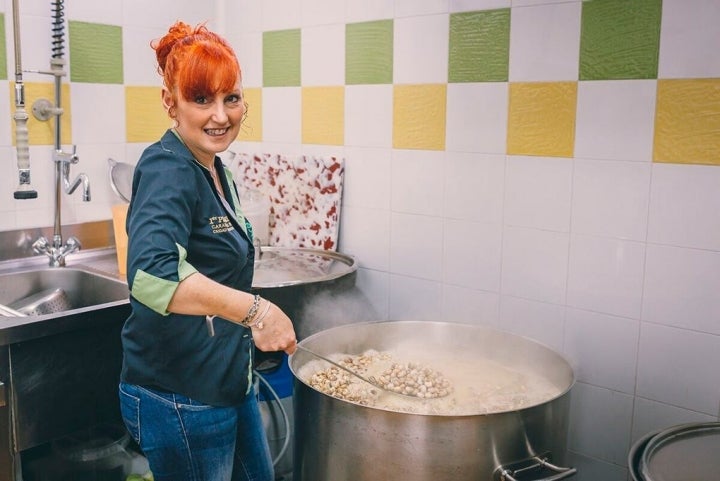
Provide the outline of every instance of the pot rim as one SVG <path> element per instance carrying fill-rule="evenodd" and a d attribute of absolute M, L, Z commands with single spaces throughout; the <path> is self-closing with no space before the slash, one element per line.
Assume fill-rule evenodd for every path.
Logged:
<path fill-rule="evenodd" d="M 465 323 L 450 321 L 387 320 L 361 322 L 332 327 L 315 333 L 297 343 L 301 344 L 310 343 L 314 339 L 330 336 L 335 332 L 355 327 L 363 327 L 375 324 L 417 324 L 448 325 L 464 328 L 484 330 L 519 339 L 549 351 L 565 364 L 570 374 L 570 378 L 566 388 L 562 389 L 558 394 L 541 402 L 518 409 L 503 410 L 485 413 L 449 414 L 423 413 L 411 413 L 380 408 L 373 406 L 368 406 L 329 395 L 312 387 L 303 380 L 295 370 L 294 362 L 295 354 L 289 355 L 288 364 L 296 383 L 301 383 L 314 393 L 335 401 L 339 401 L 357 407 L 390 414 L 399 414 L 413 416 L 430 417 L 447 419 L 470 418 L 481 416 L 485 417 L 520 413 L 541 407 L 569 395 L 577 380 L 574 369 L 565 356 L 546 345 L 528 337 L 512 333 L 488 326 L 479 326 Z"/>
<path fill-rule="evenodd" d="M 255 262 L 255 273 L 252 285 L 252 289 L 268 289 L 304 285 L 325 282 L 334 280 L 351 274 L 357 271 L 358 267 L 358 263 L 354 256 L 349 255 L 334 251 L 330 251 L 318 249 L 274 246 L 260 246 L 260 256 Z M 334 272 L 329 272 L 323 275 L 315 275 L 300 279 L 292 279 L 273 281 L 258 279 L 258 272 L 263 270 L 263 254 L 288 255 L 294 254 L 306 257 L 316 257 L 328 259 L 344 265 L 343 269 L 339 269 Z"/>

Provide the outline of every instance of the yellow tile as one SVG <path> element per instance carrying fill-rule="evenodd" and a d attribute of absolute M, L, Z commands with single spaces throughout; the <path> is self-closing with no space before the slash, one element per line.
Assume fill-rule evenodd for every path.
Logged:
<path fill-rule="evenodd" d="M 653 159 L 656 162 L 694 164 L 720 165 L 720 78 L 705 79 L 658 80 Z"/>
<path fill-rule="evenodd" d="M 29 117 L 27 124 L 29 132 L 29 145 L 55 145 L 55 121 L 52 117 L 46 121 L 37 120 L 32 112 L 33 103 L 40 98 L 55 102 L 54 83 L 48 83 L 24 82 L 25 110 Z M 64 112 L 61 118 L 61 143 L 65 145 L 72 144 L 71 119 L 71 102 L 69 85 L 66 83 L 62 85 L 61 92 L 62 97 L 61 102 Z M 13 117 L 16 110 L 15 103 L 15 82 L 10 82 L 10 117 L 13 145 L 15 145 L 15 125 Z"/>
<path fill-rule="evenodd" d="M 577 82 L 535 82 L 533 83 L 510 83 L 510 90 L 507 147 L 507 153 L 513 155 L 526 155 L 568 157 L 573 157 L 577 98 Z"/>
<path fill-rule="evenodd" d="M 262 141 L 262 88 L 246 88 L 242 90 L 248 107 L 247 116 L 242 126 L 237 139 L 248 141 Z"/>
<path fill-rule="evenodd" d="M 161 88 L 154 87 L 125 86 L 126 114 L 126 128 L 127 142 L 156 142 L 172 124 L 162 105 L 161 96 Z"/>
<path fill-rule="evenodd" d="M 445 150 L 446 135 L 447 89 L 446 84 L 425 84 L 421 85 L 394 85 L 393 123 L 393 147 L 400 149 Z"/>
<path fill-rule="evenodd" d="M 302 92 L 302 142 L 307 144 L 344 145 L 344 87 L 303 87 Z"/>

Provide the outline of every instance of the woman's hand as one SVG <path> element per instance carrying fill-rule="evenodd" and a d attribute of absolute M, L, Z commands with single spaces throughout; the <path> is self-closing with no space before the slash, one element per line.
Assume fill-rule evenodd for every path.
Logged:
<path fill-rule="evenodd" d="M 292 354 L 295 351 L 297 342 L 295 331 L 291 321 L 287 315 L 277 306 L 268 300 L 263 301 L 270 303 L 267 313 L 262 320 L 262 329 L 259 324 L 251 328 L 254 342 L 257 348 L 263 351 L 284 351 L 288 354 Z"/>

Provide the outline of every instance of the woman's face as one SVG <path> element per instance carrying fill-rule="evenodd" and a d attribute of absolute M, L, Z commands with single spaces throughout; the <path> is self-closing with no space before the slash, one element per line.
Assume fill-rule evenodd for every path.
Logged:
<path fill-rule="evenodd" d="M 245 111 L 245 106 L 240 81 L 231 92 L 219 92 L 211 96 L 199 96 L 192 99 L 183 99 L 181 94 L 174 95 L 176 102 L 169 91 L 163 89 L 163 103 L 174 114 L 173 118 L 177 122 L 176 129 L 191 152 L 197 160 L 207 167 L 211 167 L 215 154 L 226 150 L 237 137 Z"/>

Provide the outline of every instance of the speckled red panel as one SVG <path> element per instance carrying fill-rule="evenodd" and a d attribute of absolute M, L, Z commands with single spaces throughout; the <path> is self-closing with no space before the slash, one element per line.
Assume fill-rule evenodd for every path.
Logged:
<path fill-rule="evenodd" d="M 271 201 L 270 224 L 270 246 L 313 248 L 333 251 L 337 249 L 337 242 L 344 170 L 344 159 L 333 157 L 315 157 L 305 156 L 291 157 L 274 154 L 237 154 L 232 162 L 232 167 L 239 189 L 255 189 L 267 195 Z"/>

